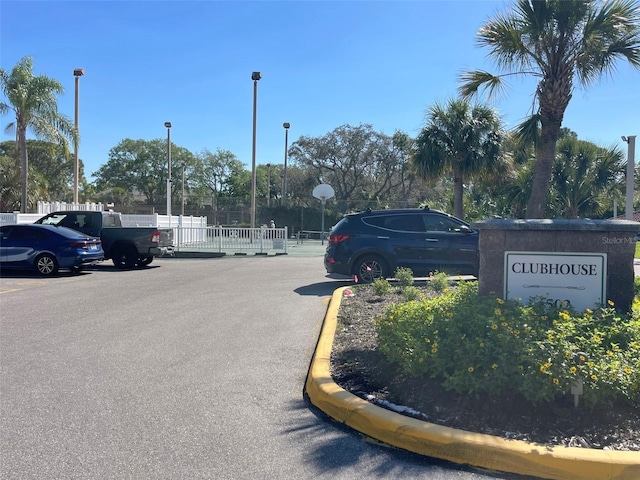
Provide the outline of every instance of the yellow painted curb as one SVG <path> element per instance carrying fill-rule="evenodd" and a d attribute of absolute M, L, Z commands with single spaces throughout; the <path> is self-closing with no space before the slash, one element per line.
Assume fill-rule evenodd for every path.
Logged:
<path fill-rule="evenodd" d="M 640 453 L 540 445 L 445 427 L 418 420 L 384 409 L 347 392 L 334 382 L 330 373 L 330 357 L 337 321 L 337 315 L 343 293 L 347 286 L 334 291 L 323 325 L 318 343 L 309 371 L 305 388 L 311 403 L 334 419 L 360 432 L 385 443 L 411 452 L 487 469 L 533 476 L 555 480 L 640 480 Z"/>

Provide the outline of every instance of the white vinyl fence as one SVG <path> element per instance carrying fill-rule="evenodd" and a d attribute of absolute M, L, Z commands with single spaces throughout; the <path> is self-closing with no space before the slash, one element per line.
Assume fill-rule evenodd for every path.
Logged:
<path fill-rule="evenodd" d="M 140 215 L 122 214 L 122 222 L 124 227 L 143 227 L 172 228 L 174 243 L 177 252 L 208 251 L 238 253 L 249 252 L 259 254 L 263 254 L 273 251 L 277 253 L 287 253 L 287 228 L 247 228 L 212 226 L 207 226 L 207 217 L 181 216 L 171 216 L 156 214 Z M 38 213 L 31 214 L 13 213 L 0 213 L 0 225 L 32 223 L 46 214 L 54 211 L 75 210 L 83 210 L 102 211 L 102 204 L 75 204 L 58 202 L 54 203 L 38 202 Z"/>

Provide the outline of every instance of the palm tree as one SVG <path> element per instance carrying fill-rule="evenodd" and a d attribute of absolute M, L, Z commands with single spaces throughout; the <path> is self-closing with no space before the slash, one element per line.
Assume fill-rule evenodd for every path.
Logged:
<path fill-rule="evenodd" d="M 0 67 L 0 88 L 8 103 L 0 100 L 0 114 L 5 114 L 12 110 L 15 115 L 15 121 L 6 126 L 6 131 L 11 131 L 15 129 L 17 146 L 16 155 L 20 165 L 21 173 L 21 212 L 27 213 L 28 155 L 26 141 L 26 134 L 28 127 L 38 138 L 62 145 L 68 152 L 68 139 L 77 139 L 77 132 L 72 122 L 66 117 L 58 112 L 56 95 L 64 93 L 64 87 L 57 81 L 44 75 L 34 76 L 32 59 L 24 56 L 14 67 L 10 73 Z"/>
<path fill-rule="evenodd" d="M 492 109 L 481 105 L 473 106 L 464 100 L 456 99 L 448 101 L 445 105 L 436 104 L 428 109 L 427 123 L 416 140 L 416 150 L 412 159 L 419 175 L 423 178 L 439 178 L 448 173 L 452 173 L 454 184 L 454 215 L 463 219 L 463 198 L 464 182 L 482 173 L 494 171 L 500 163 L 501 155 L 501 143 L 504 137 L 499 117 Z"/>
<path fill-rule="evenodd" d="M 551 191 L 553 197 L 552 206 L 556 211 L 556 215 L 570 218 L 599 217 L 607 210 L 607 205 L 615 195 L 620 196 L 621 187 L 624 183 L 625 164 L 622 151 L 615 148 L 601 148 L 590 142 L 582 141 L 572 137 L 565 137 L 558 141 L 556 158 L 553 168 Z"/>
<path fill-rule="evenodd" d="M 484 71 L 471 71 L 462 76 L 461 94 L 466 98 L 473 96 L 481 86 L 487 88 L 490 95 L 502 86 L 503 78 L 508 75 L 532 75 L 539 78 L 532 117 L 521 126 L 521 132 L 532 132 L 531 125 L 540 125 L 532 190 L 527 206 L 527 218 L 543 218 L 557 143 L 565 111 L 572 96 L 575 81 L 584 86 L 588 86 L 605 74 L 614 73 L 617 59 L 626 59 L 632 67 L 640 68 L 640 6 L 633 0 L 586 1 L 582 0 L 517 0 L 513 12 L 488 21 L 478 32 L 478 44 L 491 48 L 489 56 L 494 58 L 505 73 L 501 75 L 494 75 Z"/>

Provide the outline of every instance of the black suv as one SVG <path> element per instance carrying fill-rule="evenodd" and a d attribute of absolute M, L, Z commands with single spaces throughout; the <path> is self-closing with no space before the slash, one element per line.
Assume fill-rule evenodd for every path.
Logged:
<path fill-rule="evenodd" d="M 457 218 L 445 213 L 427 208 L 421 209 L 409 209 L 366 211 L 347 215 L 331 229 L 328 246 L 324 258 L 324 264 L 327 272 L 358 277 L 358 282 L 369 283 L 378 278 L 392 277 L 397 267 L 408 267 L 413 271 L 415 276 L 426 276 L 437 271 L 453 274 L 477 276 L 479 260 L 478 249 L 478 233 L 470 228 L 468 224 Z"/>

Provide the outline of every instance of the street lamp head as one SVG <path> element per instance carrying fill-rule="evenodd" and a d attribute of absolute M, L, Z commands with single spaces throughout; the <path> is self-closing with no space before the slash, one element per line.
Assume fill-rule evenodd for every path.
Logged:
<path fill-rule="evenodd" d="M 628 143 L 628 138 L 625 136 L 621 136 L 622 141 L 623 141 L 627 143 Z"/>
<path fill-rule="evenodd" d="M 283 122 L 283 126 L 285 129 L 289 129 L 290 127 L 290 123 L 286 122 L 284 124 Z"/>
<path fill-rule="evenodd" d="M 167 128 L 171 128 L 172 125 L 171 122 L 165 122 L 164 125 Z"/>
<path fill-rule="evenodd" d="M 74 69 L 74 76 L 79 77 L 79 76 L 83 76 L 85 73 L 84 69 L 80 69 L 80 68 L 78 69 Z"/>
<path fill-rule="evenodd" d="M 252 72 L 251 80 L 257 81 L 261 79 L 261 72 Z"/>

